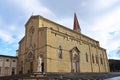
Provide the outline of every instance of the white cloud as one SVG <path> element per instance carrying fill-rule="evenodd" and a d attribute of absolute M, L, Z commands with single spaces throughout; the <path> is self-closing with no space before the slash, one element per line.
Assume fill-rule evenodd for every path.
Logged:
<path fill-rule="evenodd" d="M 32 14 L 35 15 L 39 15 L 37 14 L 49 17 L 51 17 L 55 16 L 54 13 L 40 3 L 40 0 L 11 0 L 10 2 L 15 5 L 17 5 L 15 6 L 22 10 L 22 12 L 26 14 L 27 16 L 31 16 Z"/>
<path fill-rule="evenodd" d="M 55 14 L 47 8 L 40 3 L 40 0 L 12 0 L 7 2 L 9 3 L 9 4 L 17 8 L 22 14 L 21 16 L 22 16 L 24 20 L 27 16 L 27 20 L 28 20 L 28 16 L 29 17 L 32 15 L 41 15 L 46 17 L 49 18 L 53 19 L 54 16 L 55 18 Z M 24 29 L 17 29 L 22 27 L 19 26 L 21 25 L 16 24 L 17 22 L 13 24 L 9 24 L 11 25 L 5 23 L 2 25 L 7 26 L 8 26 L 10 27 L 6 27 L 6 30 L 5 28 L 3 29 L 1 30 L 5 31 L 5 30 L 9 33 L 0 32 L 4 35 L 6 36 L 4 37 L 5 36 L 1 36 L 4 40 L 10 42 L 8 41 L 12 41 L 10 40 L 15 38 L 11 37 L 15 34 L 19 35 L 17 37 L 17 39 L 21 40 L 20 39 L 24 34 L 25 30 L 24 32 Z M 21 17 L 20 19 L 22 20 Z M 22 28 L 24 28 L 23 26 Z"/>
<path fill-rule="evenodd" d="M 119 7 L 109 12 L 104 15 L 101 16 L 96 19 L 98 20 L 94 20 L 94 22 L 91 26 L 93 27 L 89 29 L 91 29 L 91 32 L 93 32 L 96 34 L 91 34 L 95 39 L 99 40 L 101 44 L 103 47 L 109 49 L 107 50 L 112 50 L 117 49 L 120 43 L 120 23 L 119 25 L 120 17 L 120 8 Z M 114 35 L 110 35 L 110 32 L 114 32 Z"/>
<path fill-rule="evenodd" d="M 62 25 L 67 27 L 68 28 L 72 29 L 73 26 L 70 25 L 73 25 L 73 19 L 71 18 L 63 18 L 61 19 L 57 19 L 56 22 Z"/>
<path fill-rule="evenodd" d="M 0 25 L 3 23 L 2 20 L 1 16 L 0 19 Z"/>
<path fill-rule="evenodd" d="M 22 35 L 23 36 L 24 33 L 22 29 L 22 32 L 21 29 L 18 29 L 18 26 L 14 25 L 6 24 L 5 21 L 4 22 L 2 18 L 0 21 L 1 25 L 0 23 L 0 38 L 3 42 L 8 43 L 13 43 L 19 40 L 19 37 L 20 39 Z M 23 34 L 21 34 L 21 33 L 22 33 Z M 16 37 L 15 38 L 15 36 L 16 36 Z"/>
<path fill-rule="evenodd" d="M 80 4 L 81 7 L 84 7 L 88 4 L 84 1 L 82 1 Z"/>
<path fill-rule="evenodd" d="M 118 0 L 94 0 L 90 1 L 88 5 L 89 5 L 91 9 L 96 10 L 103 10 L 109 8 L 113 6 L 118 2 L 120 1 Z"/>
<path fill-rule="evenodd" d="M 6 32 L 2 30 L 1 32 L 0 30 L 0 38 L 6 42 L 9 42 L 15 40 L 13 38 L 6 33 L 4 33 Z"/>
<path fill-rule="evenodd" d="M 0 32 L 0 39 L 4 40 L 5 42 L 9 42 L 14 40 L 10 35 L 8 32 L 10 32 L 5 29 L 4 31 L 4 25 L 5 27 L 3 19 L 0 17 L 0 29 L 1 27 Z"/>
<path fill-rule="evenodd" d="M 11 31 L 11 30 L 4 30 L 4 29 L 0 30 L 0 38 L 2 41 L 6 43 L 14 43 L 15 42 L 18 41 L 19 37 L 22 35 L 23 36 L 22 34 L 18 34 L 18 33 L 16 33 L 17 31 L 15 32 L 15 31 Z M 14 37 L 15 35 L 16 37 Z M 15 33 L 16 33 L 16 34 Z"/>

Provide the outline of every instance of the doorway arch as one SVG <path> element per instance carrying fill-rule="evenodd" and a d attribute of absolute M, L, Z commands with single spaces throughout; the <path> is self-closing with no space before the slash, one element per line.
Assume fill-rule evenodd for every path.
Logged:
<path fill-rule="evenodd" d="M 75 47 L 70 50 L 71 60 L 71 72 L 80 72 L 80 66 L 79 61 L 80 63 L 79 58 L 80 60 L 79 55 L 80 51 L 79 50 L 77 47 Z"/>

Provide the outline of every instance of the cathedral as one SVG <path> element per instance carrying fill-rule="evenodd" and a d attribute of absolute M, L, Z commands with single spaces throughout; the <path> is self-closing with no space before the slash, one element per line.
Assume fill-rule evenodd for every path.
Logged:
<path fill-rule="evenodd" d="M 39 15 L 34 15 L 30 17 L 30 18 L 25 25 L 25 34 L 23 38 L 19 41 L 19 48 L 17 51 L 18 56 L 17 73 L 20 74 L 30 73 L 37 72 L 45 72 L 43 73 L 52 72 L 61 72 L 59 73 L 72 72 L 76 73 L 79 72 L 109 72 L 109 68 L 107 56 L 106 51 L 107 50 L 101 47 L 100 48 L 99 42 L 81 33 L 81 29 L 76 14 L 74 14 L 73 30 L 68 28 L 53 21 L 47 19 Z"/>

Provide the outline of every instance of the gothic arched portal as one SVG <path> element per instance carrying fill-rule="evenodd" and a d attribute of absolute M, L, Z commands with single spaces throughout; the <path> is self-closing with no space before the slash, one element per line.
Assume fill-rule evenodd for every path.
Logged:
<path fill-rule="evenodd" d="M 71 72 L 80 72 L 79 57 L 79 54 L 80 52 L 77 47 L 75 47 L 70 50 L 71 60 Z"/>

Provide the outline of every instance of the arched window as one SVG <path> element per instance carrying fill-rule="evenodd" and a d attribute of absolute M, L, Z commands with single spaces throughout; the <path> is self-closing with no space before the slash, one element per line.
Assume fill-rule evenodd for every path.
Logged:
<path fill-rule="evenodd" d="M 100 59 L 102 65 L 103 63 L 102 55 L 100 53 Z"/>
<path fill-rule="evenodd" d="M 88 55 L 86 51 L 86 62 L 88 62 Z"/>
<path fill-rule="evenodd" d="M 98 64 L 98 56 L 96 54 L 96 64 Z"/>
<path fill-rule="evenodd" d="M 58 50 L 58 58 L 62 59 L 62 50 L 61 45 L 59 45 Z"/>
<path fill-rule="evenodd" d="M 94 64 L 94 55 L 92 53 L 92 60 Z"/>

